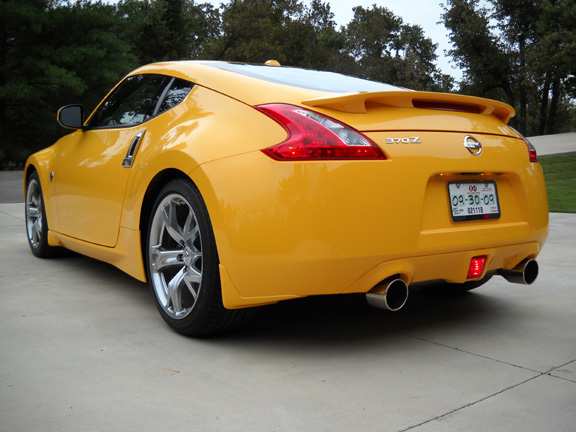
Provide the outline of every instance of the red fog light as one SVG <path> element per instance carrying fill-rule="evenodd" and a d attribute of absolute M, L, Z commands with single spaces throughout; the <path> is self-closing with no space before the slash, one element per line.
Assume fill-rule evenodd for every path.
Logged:
<path fill-rule="evenodd" d="M 474 279 L 479 277 L 482 275 L 487 257 L 488 256 L 480 256 L 476 257 L 473 257 L 471 260 L 468 272 L 467 279 Z"/>

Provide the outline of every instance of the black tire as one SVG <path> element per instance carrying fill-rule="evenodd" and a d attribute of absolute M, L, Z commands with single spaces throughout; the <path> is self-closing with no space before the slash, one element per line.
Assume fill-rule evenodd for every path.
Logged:
<path fill-rule="evenodd" d="M 26 227 L 28 242 L 32 252 L 36 257 L 43 258 L 55 256 L 59 248 L 53 247 L 48 244 L 48 225 L 44 205 L 44 199 L 41 185 L 37 172 L 33 172 L 29 177 L 26 184 L 25 213 Z"/>
<path fill-rule="evenodd" d="M 252 315 L 251 310 L 246 309 L 232 310 L 225 309 L 222 303 L 218 256 L 211 223 L 203 200 L 197 188 L 189 181 L 182 179 L 175 179 L 168 183 L 159 194 L 153 206 L 146 235 L 144 252 L 149 282 L 153 293 L 156 305 L 165 322 L 178 333 L 193 336 L 202 336 L 230 330 L 246 323 Z"/>

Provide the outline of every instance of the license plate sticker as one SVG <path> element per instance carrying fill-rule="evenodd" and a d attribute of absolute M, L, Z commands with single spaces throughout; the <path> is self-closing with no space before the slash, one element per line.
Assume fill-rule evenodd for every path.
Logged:
<path fill-rule="evenodd" d="M 493 181 L 486 181 L 484 182 L 452 182 L 448 183 L 448 189 L 451 211 L 452 220 L 456 222 L 482 220 L 496 219 L 500 218 L 500 209 L 496 183 Z"/>

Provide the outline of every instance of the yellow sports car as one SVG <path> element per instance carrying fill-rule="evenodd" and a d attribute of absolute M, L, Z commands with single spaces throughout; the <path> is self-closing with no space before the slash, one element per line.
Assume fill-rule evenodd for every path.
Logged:
<path fill-rule="evenodd" d="M 407 301 L 410 285 L 435 280 L 457 290 L 473 289 L 498 273 L 513 282 L 532 283 L 538 275 L 537 257 L 548 234 L 547 196 L 541 168 L 533 146 L 507 124 L 515 112 L 509 105 L 481 98 L 409 90 L 328 72 L 282 67 L 273 61 L 262 65 L 199 61 L 157 63 L 138 68 L 121 81 L 85 121 L 82 105 L 68 105 L 57 112 L 60 125 L 76 130 L 50 147 L 29 157 L 25 173 L 25 207 L 28 239 L 33 254 L 43 258 L 63 247 L 112 264 L 138 279 L 149 282 L 162 318 L 177 332 L 196 336 L 226 330 L 247 321 L 252 307 L 312 295 L 363 293 L 370 304 L 398 311 Z"/>

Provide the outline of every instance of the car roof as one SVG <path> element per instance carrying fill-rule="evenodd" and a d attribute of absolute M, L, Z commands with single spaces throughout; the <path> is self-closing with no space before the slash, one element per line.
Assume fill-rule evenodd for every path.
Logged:
<path fill-rule="evenodd" d="M 389 91 L 399 91 L 406 90 L 391 85 L 348 76 L 332 72 L 278 66 L 214 61 L 174 61 L 150 64 L 137 69 L 129 74 L 153 73 L 166 74 L 191 81 L 201 86 L 212 89 L 251 105 L 275 102 L 282 102 L 299 104 L 302 100 L 326 96 L 342 94 Z"/>
<path fill-rule="evenodd" d="M 367 105 L 375 103 L 391 107 L 413 108 L 413 100 L 418 99 L 426 103 L 455 104 L 471 106 L 479 113 L 496 117 L 506 124 L 515 114 L 514 108 L 501 102 L 475 97 L 455 94 L 414 91 L 390 85 L 329 72 L 277 66 L 215 61 L 189 61 L 157 62 L 137 69 L 129 74 L 155 73 L 168 75 L 184 79 L 226 95 L 249 105 L 254 106 L 269 103 L 284 103 L 328 109 L 357 114 L 366 113 Z"/>

